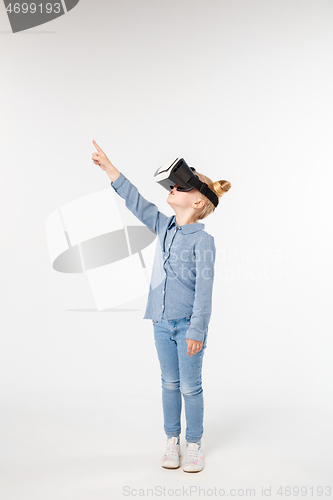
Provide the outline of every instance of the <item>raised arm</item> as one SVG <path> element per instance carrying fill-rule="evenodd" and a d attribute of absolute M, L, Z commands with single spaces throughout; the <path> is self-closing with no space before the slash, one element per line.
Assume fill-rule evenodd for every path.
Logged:
<path fill-rule="evenodd" d="M 114 189 L 125 201 L 126 206 L 133 214 L 155 234 L 159 232 L 159 227 L 166 222 L 169 217 L 159 211 L 157 206 L 143 197 L 139 192 L 136 186 L 133 185 L 122 172 L 119 176 L 114 182 L 111 182 L 111 185 Z"/>
<path fill-rule="evenodd" d="M 97 149 L 97 153 L 93 153 L 92 156 L 93 162 L 101 167 L 107 174 L 111 180 L 111 185 L 116 192 L 125 200 L 125 205 L 134 215 L 154 233 L 158 233 L 161 223 L 166 222 L 169 217 L 158 210 L 158 207 L 144 198 L 139 192 L 137 188 L 126 178 L 124 174 L 118 171 L 94 140 L 93 143 Z"/>

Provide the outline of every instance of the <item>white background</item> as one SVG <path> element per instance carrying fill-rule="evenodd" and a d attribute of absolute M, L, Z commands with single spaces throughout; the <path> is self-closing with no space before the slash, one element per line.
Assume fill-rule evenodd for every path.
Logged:
<path fill-rule="evenodd" d="M 0 7 L 1 121 L 1 369 L 1 467 L 4 474 L 3 499 L 93 500 L 124 498 L 124 488 L 191 487 L 237 489 L 255 488 L 257 498 L 263 487 L 272 487 L 271 498 L 283 498 L 276 493 L 279 486 L 313 487 L 304 498 L 318 498 L 316 487 L 330 485 L 332 466 L 332 230 L 333 2 L 321 0 L 167 0 L 119 0 L 91 2 L 81 0 L 73 10 L 50 23 L 12 35 L 4 7 Z M 179 156 L 214 180 L 226 179 L 233 185 L 213 214 L 203 221 L 216 242 L 217 254 L 212 316 L 203 369 L 205 412 L 203 446 L 207 466 L 197 475 L 163 469 L 159 463 L 166 443 L 163 428 L 160 373 L 151 321 L 143 320 L 147 296 L 132 303 L 98 313 L 85 275 L 56 273 L 49 258 L 44 225 L 49 214 L 66 203 L 111 186 L 108 176 L 91 161 L 94 138 L 115 165 L 137 186 L 142 194 L 170 216 L 174 212 L 166 202 L 167 192 L 153 181 L 153 172 L 166 161 Z M 184 453 L 185 418 L 183 413 L 182 448 Z"/>

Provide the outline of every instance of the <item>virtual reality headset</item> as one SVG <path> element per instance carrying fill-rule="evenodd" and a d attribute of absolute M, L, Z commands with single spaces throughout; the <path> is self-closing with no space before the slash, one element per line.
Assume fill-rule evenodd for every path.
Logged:
<path fill-rule="evenodd" d="M 213 203 L 216 208 L 218 206 L 219 200 L 217 195 L 208 187 L 207 183 L 200 181 L 195 172 L 196 171 L 194 167 L 189 167 L 183 158 L 177 158 L 171 163 L 169 163 L 162 166 L 155 172 L 154 177 L 155 181 L 159 183 L 163 187 L 169 191 L 173 188 L 175 183 L 179 185 L 176 189 L 179 191 L 190 191 L 195 187 Z"/>

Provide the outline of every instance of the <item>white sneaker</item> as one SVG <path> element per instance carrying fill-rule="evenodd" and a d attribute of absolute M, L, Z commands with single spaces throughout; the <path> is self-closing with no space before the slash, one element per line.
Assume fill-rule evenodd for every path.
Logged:
<path fill-rule="evenodd" d="M 186 450 L 186 458 L 184 464 L 183 471 L 188 472 L 197 472 L 201 471 L 204 467 L 204 462 L 203 453 L 201 447 L 196 443 L 187 443 Z"/>
<path fill-rule="evenodd" d="M 178 440 L 177 436 L 171 438 L 167 440 L 166 450 L 164 455 L 162 459 L 162 467 L 167 468 L 176 468 L 180 467 L 180 444 L 177 444 Z"/>

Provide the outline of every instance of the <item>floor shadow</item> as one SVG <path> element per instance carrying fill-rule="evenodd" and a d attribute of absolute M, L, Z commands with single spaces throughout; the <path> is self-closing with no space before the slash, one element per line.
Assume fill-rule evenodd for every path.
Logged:
<path fill-rule="evenodd" d="M 99 311 L 96 309 L 68 309 L 65 311 L 70 312 L 90 312 L 101 313 L 120 312 L 130 312 L 137 311 L 135 312 L 141 311 L 141 309 L 137 309 L 121 308 L 111 308 L 100 311 Z"/>

